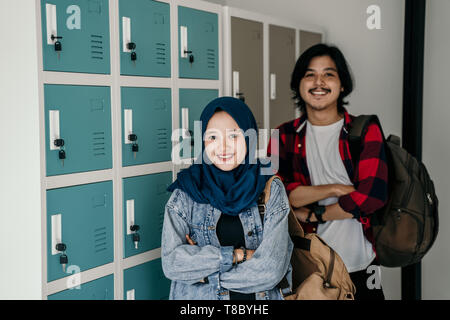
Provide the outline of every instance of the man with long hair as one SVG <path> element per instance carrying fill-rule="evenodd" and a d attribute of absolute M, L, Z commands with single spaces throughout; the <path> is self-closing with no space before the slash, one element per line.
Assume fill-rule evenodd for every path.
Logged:
<path fill-rule="evenodd" d="M 371 213 L 384 206 L 387 200 L 387 181 L 388 175 L 385 152 L 381 130 L 375 123 L 370 124 L 361 147 L 360 159 L 353 165 L 349 148 L 348 135 L 353 118 L 344 107 L 349 103 L 343 100 L 353 91 L 353 80 L 346 61 L 342 53 L 338 48 L 319 43 L 305 51 L 299 58 L 292 73 L 291 86 L 297 106 L 301 112 L 301 117 L 285 123 L 279 126 L 279 139 L 272 138 L 268 148 L 268 156 L 273 148 L 279 152 L 279 169 L 278 174 L 282 179 L 286 188 L 290 203 L 306 232 L 315 232 L 331 246 L 342 258 L 356 287 L 355 299 L 385 299 L 382 289 L 368 285 L 368 279 L 374 273 L 367 269 L 374 265 L 378 265 L 370 225 Z"/>

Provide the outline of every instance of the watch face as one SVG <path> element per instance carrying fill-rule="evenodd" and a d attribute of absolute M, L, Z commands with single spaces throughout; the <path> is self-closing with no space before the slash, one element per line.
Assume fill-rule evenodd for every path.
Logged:
<path fill-rule="evenodd" d="M 325 211 L 326 210 L 325 206 L 324 206 L 318 205 L 320 206 L 316 206 L 314 209 L 314 213 L 318 215 L 322 215 Z"/>

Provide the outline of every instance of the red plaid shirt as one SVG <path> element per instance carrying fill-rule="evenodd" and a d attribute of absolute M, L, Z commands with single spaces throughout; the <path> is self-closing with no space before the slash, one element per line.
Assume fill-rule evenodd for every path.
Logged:
<path fill-rule="evenodd" d="M 349 148 L 348 134 L 353 117 L 345 109 L 344 116 L 344 124 L 341 130 L 339 141 L 339 149 L 340 155 L 349 177 L 354 184 L 355 191 L 339 198 L 338 203 L 344 211 L 350 213 L 362 223 L 365 236 L 373 243 L 373 238 L 370 226 L 370 218 L 372 213 L 384 206 L 387 201 L 387 186 L 388 172 L 383 139 L 380 128 L 375 124 L 370 124 L 364 139 L 359 161 L 356 165 L 356 172 L 354 169 Z M 281 178 L 288 194 L 299 186 L 310 186 L 311 184 L 306 158 L 305 136 L 306 132 L 306 112 L 301 117 L 283 124 L 279 126 L 279 139 L 271 138 L 268 148 L 268 156 L 279 152 L 279 169 L 277 173 Z M 318 223 L 301 223 L 306 232 L 316 232 Z M 273 145 L 273 153 L 270 152 Z"/>

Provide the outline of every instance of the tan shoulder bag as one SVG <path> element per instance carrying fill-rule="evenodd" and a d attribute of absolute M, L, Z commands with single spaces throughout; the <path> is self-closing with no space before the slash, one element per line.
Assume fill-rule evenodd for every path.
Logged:
<path fill-rule="evenodd" d="M 292 284 L 293 292 L 289 295 L 285 296 L 285 300 L 354 300 L 354 296 L 356 289 L 342 260 L 336 252 L 330 247 L 316 234 L 305 234 L 293 211 L 292 207 L 290 207 L 289 218 L 289 233 L 294 245 L 293 252 L 291 258 L 291 264 L 293 269 L 292 276 Z M 273 176 L 267 183 L 264 191 L 261 195 L 259 202 L 259 206 L 265 208 L 265 204 L 269 201 L 271 184 L 274 179 L 281 179 L 277 176 Z M 263 219 L 264 210 L 260 210 Z"/>

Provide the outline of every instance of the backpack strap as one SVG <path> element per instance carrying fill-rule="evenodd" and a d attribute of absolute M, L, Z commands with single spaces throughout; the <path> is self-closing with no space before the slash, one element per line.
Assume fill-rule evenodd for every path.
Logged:
<path fill-rule="evenodd" d="M 261 223 L 263 227 L 264 225 L 264 217 L 266 210 L 266 205 L 268 202 L 270 198 L 271 190 L 271 186 L 272 182 L 276 179 L 280 179 L 281 180 L 278 176 L 274 175 L 269 179 L 266 183 L 265 189 L 263 191 L 260 195 L 257 202 L 258 204 L 258 208 L 261 219 Z M 286 274 L 278 284 L 277 286 L 283 296 L 286 296 L 290 294 L 290 285 L 287 279 Z"/>
<path fill-rule="evenodd" d="M 385 142 L 385 137 L 379 120 L 377 115 L 360 115 L 353 119 L 350 125 L 350 129 L 348 138 L 350 153 L 352 158 L 352 162 L 355 169 L 356 164 L 359 160 L 362 149 L 362 143 L 364 140 L 365 135 L 370 124 L 373 123 L 377 124 L 380 129 L 383 139 Z"/>
<path fill-rule="evenodd" d="M 274 175 L 267 181 L 265 187 L 263 191 L 260 195 L 257 202 L 259 212 L 261 219 L 261 224 L 264 225 L 264 217 L 266 209 L 266 205 L 270 198 L 271 190 L 271 186 L 272 182 L 276 179 L 280 179 L 278 176 Z"/>
<path fill-rule="evenodd" d="M 381 132 L 384 143 L 386 140 L 379 120 L 376 115 L 361 115 L 356 117 L 355 117 L 351 123 L 348 139 L 350 152 L 352 159 L 353 167 L 356 171 L 356 165 L 360 159 L 360 155 L 362 151 L 362 142 L 364 141 L 365 135 L 370 124 L 373 123 L 377 124 Z M 379 224 L 378 216 L 374 214 L 372 217 L 372 224 Z M 400 138 L 391 136 L 390 135 L 389 139 Z"/>

